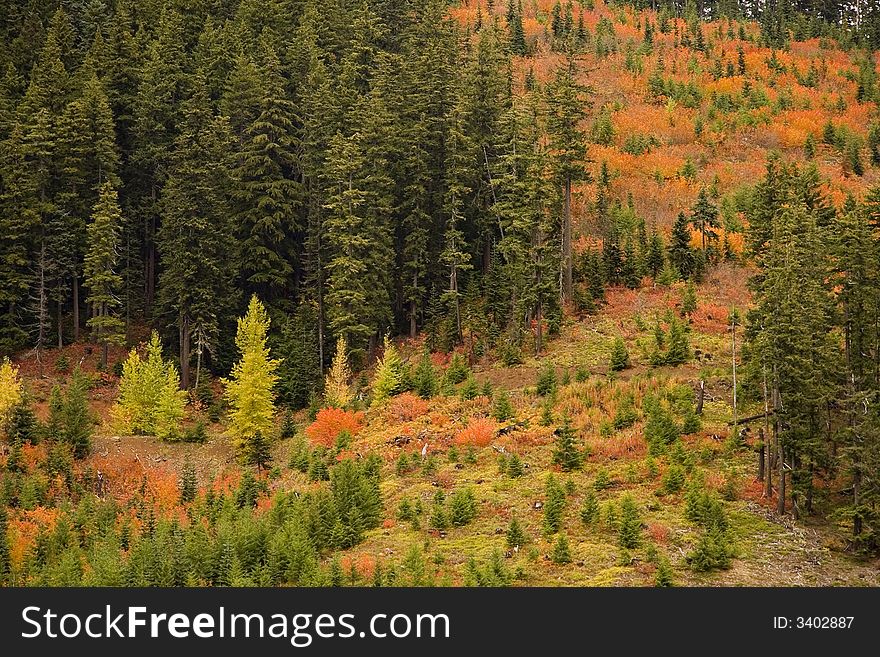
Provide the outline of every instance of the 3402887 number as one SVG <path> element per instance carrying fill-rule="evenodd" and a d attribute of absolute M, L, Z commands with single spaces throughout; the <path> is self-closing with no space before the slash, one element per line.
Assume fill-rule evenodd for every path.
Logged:
<path fill-rule="evenodd" d="M 799 629 L 807 628 L 816 629 L 846 629 L 850 628 L 854 620 L 854 616 L 828 617 L 817 617 L 797 617 L 795 623 L 795 627 Z"/>

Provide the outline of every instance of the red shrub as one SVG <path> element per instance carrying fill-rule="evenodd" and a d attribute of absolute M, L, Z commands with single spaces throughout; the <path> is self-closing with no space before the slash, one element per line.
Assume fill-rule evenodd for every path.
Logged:
<path fill-rule="evenodd" d="M 348 411 L 336 408 L 323 408 L 318 413 L 314 422 L 305 429 L 306 435 L 313 444 L 328 447 L 333 447 L 340 433 L 347 431 L 353 436 L 357 434 L 363 425 L 363 411 Z"/>

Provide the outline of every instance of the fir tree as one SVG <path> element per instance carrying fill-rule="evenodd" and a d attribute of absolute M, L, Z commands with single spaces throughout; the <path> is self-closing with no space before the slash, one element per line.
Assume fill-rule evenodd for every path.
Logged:
<path fill-rule="evenodd" d="M 571 198 L 573 184 L 584 180 L 588 177 L 582 163 L 586 160 L 586 146 L 584 136 L 580 131 L 578 126 L 584 115 L 585 102 L 584 97 L 585 90 L 576 80 L 577 71 L 574 56 L 569 54 L 566 63 L 557 69 L 554 79 L 547 87 L 548 129 L 555 154 L 555 169 L 562 186 L 563 214 L 561 247 L 562 259 L 562 301 L 571 301 L 573 292 L 573 280 Z"/>
<path fill-rule="evenodd" d="M 94 209 L 92 221 L 88 228 L 88 251 L 85 257 L 84 268 L 85 284 L 89 291 L 86 301 L 92 306 L 92 316 L 87 323 L 92 330 L 96 340 L 102 345 L 101 364 L 102 368 L 107 367 L 108 348 L 110 344 L 121 344 L 124 339 L 124 324 L 117 314 L 121 302 L 119 294 L 122 286 L 122 278 L 117 272 L 119 247 L 118 242 L 122 219 L 117 201 L 117 193 L 110 182 L 105 182 L 100 189 L 98 201 Z"/>
<path fill-rule="evenodd" d="M 670 412 L 659 403 L 656 399 L 646 405 L 647 418 L 644 430 L 645 439 L 649 446 L 649 453 L 655 455 L 662 453 L 665 448 L 675 442 L 680 437 L 680 430 Z"/>
<path fill-rule="evenodd" d="M 689 278 L 693 275 L 695 268 L 695 257 L 690 244 L 691 235 L 690 237 L 689 222 L 683 212 L 678 215 L 672 230 L 671 240 L 668 249 L 669 262 L 683 278 Z"/>
<path fill-rule="evenodd" d="M 629 495 L 625 495 L 621 501 L 620 514 L 620 519 L 618 527 L 618 542 L 621 548 L 626 549 L 635 549 L 639 547 L 641 543 L 641 521 L 638 509 L 633 498 Z"/>
<path fill-rule="evenodd" d="M 317 315 L 311 303 L 303 301 L 292 316 L 287 318 L 273 346 L 273 352 L 280 356 L 278 371 L 279 378 L 277 388 L 278 400 L 293 409 L 307 408 L 312 398 L 321 390 L 322 376 L 322 365 L 320 358 L 319 330 Z"/>
<path fill-rule="evenodd" d="M 570 563 L 572 559 L 568 539 L 564 533 L 560 533 L 554 545 L 551 555 L 552 562 L 557 565 L 564 565 Z"/>
<path fill-rule="evenodd" d="M 567 472 L 579 469 L 583 460 L 583 454 L 577 447 L 575 443 L 576 433 L 568 416 L 564 416 L 562 426 L 557 428 L 555 432 L 556 437 L 552 460 L 553 464 L 559 465 L 563 472 Z"/>
<path fill-rule="evenodd" d="M 713 241 L 717 241 L 718 237 L 716 230 L 719 226 L 717 209 L 709 199 L 706 188 L 702 186 L 695 203 L 691 211 L 691 222 L 700 234 L 701 238 L 702 252 L 706 255 Z M 678 270 L 683 271 L 680 265 Z"/>
<path fill-rule="evenodd" d="M 181 378 L 184 389 L 189 387 L 193 336 L 196 336 L 197 377 L 202 364 L 203 351 L 215 352 L 219 345 L 220 321 L 235 300 L 231 285 L 235 270 L 235 259 L 227 258 L 232 241 L 224 192 L 227 183 L 224 165 L 229 136 L 225 121 L 212 115 L 203 76 L 196 76 L 194 93 L 183 105 L 183 128 L 176 142 L 169 179 L 164 188 L 162 200 L 163 220 L 157 236 L 158 247 L 165 265 L 160 282 L 160 300 L 163 308 L 177 319 Z"/>
<path fill-rule="evenodd" d="M 76 370 L 67 389 L 66 397 L 63 406 L 63 423 L 64 427 L 63 440 L 72 447 L 75 458 L 85 458 L 91 450 L 91 440 L 94 430 L 94 418 L 90 409 L 88 399 L 88 383 L 84 376 Z"/>
<path fill-rule="evenodd" d="M 597 499 L 594 490 L 588 489 L 585 494 L 580 513 L 581 520 L 585 526 L 590 526 L 596 523 L 599 517 L 599 508 Z"/>
<path fill-rule="evenodd" d="M 563 514 L 566 502 L 566 497 L 564 489 L 558 483 L 551 473 L 547 478 L 545 488 L 545 494 L 543 524 L 545 534 L 551 535 L 559 531 L 561 527 L 563 518 Z"/>
<path fill-rule="evenodd" d="M 299 208 L 302 193 L 297 169 L 296 152 L 299 146 L 296 142 L 292 102 L 286 98 L 280 62 L 272 46 L 263 39 L 261 45 L 261 64 L 256 70 L 259 107 L 256 117 L 243 127 L 240 144 L 236 150 L 232 189 L 232 216 L 238 232 L 241 254 L 241 273 L 244 291 L 258 294 L 271 306 L 288 294 L 292 285 L 293 261 L 291 250 L 293 237 L 299 228 Z"/>
<path fill-rule="evenodd" d="M 509 549 L 512 549 L 522 547 L 526 544 L 527 538 L 519 522 L 516 517 L 513 517 L 508 527 L 506 534 L 506 544 Z"/>
<path fill-rule="evenodd" d="M 265 469 L 272 461 L 271 452 L 271 445 L 269 440 L 261 431 L 257 431 L 253 436 L 246 440 L 247 450 L 245 458 L 247 462 L 252 465 L 256 465 L 259 470 Z"/>
<path fill-rule="evenodd" d="M 674 583 L 672 569 L 667 558 L 662 558 L 658 563 L 655 576 L 655 586 L 660 587 L 670 587 L 674 586 Z"/>
<path fill-rule="evenodd" d="M 664 245 L 662 238 L 655 228 L 651 233 L 648 245 L 648 250 L 645 256 L 645 265 L 648 273 L 656 280 L 665 265 Z"/>
<path fill-rule="evenodd" d="M 495 419 L 499 422 L 503 422 L 515 418 L 515 411 L 511 402 L 508 394 L 504 389 L 500 389 L 495 395 L 492 414 Z"/>
<path fill-rule="evenodd" d="M 621 371 L 630 367 L 630 357 L 624 341 L 621 337 L 616 337 L 613 343 L 610 358 L 610 369 L 613 371 Z"/>
<path fill-rule="evenodd" d="M 180 498 L 181 504 L 186 504 L 195 500 L 198 492 L 197 487 L 197 478 L 194 466 L 191 460 L 187 458 L 184 463 L 179 483 Z"/>
<path fill-rule="evenodd" d="M 691 361 L 691 351 L 688 338 L 686 332 L 686 327 L 674 317 L 669 330 L 669 345 L 665 357 L 665 363 L 669 365 L 679 365 Z"/>
<path fill-rule="evenodd" d="M 697 305 L 696 290 L 692 282 L 689 282 L 684 288 L 682 292 L 681 305 L 681 314 L 684 316 L 689 317 L 696 311 Z"/>
<path fill-rule="evenodd" d="M 552 362 L 548 360 L 540 373 L 536 385 L 536 390 L 539 395 L 546 396 L 555 394 L 558 386 L 558 378 L 556 372 L 555 366 Z"/>
<path fill-rule="evenodd" d="M 434 367 L 429 355 L 426 351 L 420 360 L 415 372 L 415 390 L 419 396 L 425 399 L 429 399 L 437 394 L 439 387 Z"/>

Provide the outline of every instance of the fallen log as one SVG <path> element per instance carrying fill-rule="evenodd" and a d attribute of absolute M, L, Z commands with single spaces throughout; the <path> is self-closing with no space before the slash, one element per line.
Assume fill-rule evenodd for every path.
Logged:
<path fill-rule="evenodd" d="M 755 420 L 771 416 L 777 412 L 774 410 L 769 411 L 760 413 L 755 415 L 749 416 L 744 417 L 737 420 L 737 424 L 745 424 Z M 732 426 L 734 424 L 733 420 L 726 423 L 728 426 Z"/>

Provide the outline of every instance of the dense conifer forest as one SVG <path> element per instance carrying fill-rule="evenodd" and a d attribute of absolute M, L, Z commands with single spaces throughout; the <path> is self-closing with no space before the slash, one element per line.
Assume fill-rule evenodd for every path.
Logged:
<path fill-rule="evenodd" d="M 145 586 L 314 585 L 880 585 L 880 121 L 876 47 L 880 47 L 880 3 L 787 0 L 646 1 L 473 0 L 9 0 L 0 14 L 0 584 Z"/>

